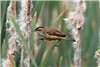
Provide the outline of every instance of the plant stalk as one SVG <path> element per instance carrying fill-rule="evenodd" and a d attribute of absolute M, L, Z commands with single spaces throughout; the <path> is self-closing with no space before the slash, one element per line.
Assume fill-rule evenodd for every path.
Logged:
<path fill-rule="evenodd" d="M 77 63 L 75 67 L 81 67 L 81 28 L 79 28 L 78 31 L 78 38 L 79 38 L 77 42 L 76 55 L 77 58 L 76 63 Z"/>
<path fill-rule="evenodd" d="M 24 53 L 24 46 L 22 46 L 21 49 L 21 56 L 20 67 L 23 67 L 23 63 Z"/>
<path fill-rule="evenodd" d="M 30 30 L 30 24 L 32 19 L 31 18 L 31 0 L 28 0 L 28 4 L 27 9 L 29 10 L 27 10 L 28 22 L 28 46 L 30 50 L 30 32 L 31 28 Z M 26 67 L 30 67 L 30 57 L 28 53 L 28 66 Z"/>

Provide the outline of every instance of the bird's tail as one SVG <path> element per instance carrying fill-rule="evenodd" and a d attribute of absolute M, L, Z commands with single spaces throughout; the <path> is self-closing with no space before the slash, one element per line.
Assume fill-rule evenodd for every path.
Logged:
<path fill-rule="evenodd" d="M 65 38 L 68 40 L 70 40 L 76 42 L 75 40 L 66 36 Z"/>

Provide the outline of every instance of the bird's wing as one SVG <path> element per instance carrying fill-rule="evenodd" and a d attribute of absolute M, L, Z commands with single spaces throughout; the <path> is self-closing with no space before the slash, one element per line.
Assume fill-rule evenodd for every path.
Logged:
<path fill-rule="evenodd" d="M 60 36 L 58 37 L 63 37 L 67 36 L 63 33 L 59 31 L 51 28 L 50 29 L 45 32 L 48 33 L 49 35 Z M 52 33 L 51 30 L 51 29 L 52 29 Z"/>

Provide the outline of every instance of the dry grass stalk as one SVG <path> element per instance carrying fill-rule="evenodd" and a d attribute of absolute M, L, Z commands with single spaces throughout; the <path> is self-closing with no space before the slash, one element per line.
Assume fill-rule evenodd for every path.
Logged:
<path fill-rule="evenodd" d="M 28 46 L 30 49 L 30 29 L 31 31 L 30 27 L 30 23 L 32 19 L 31 16 L 31 0 L 28 0 L 28 2 L 27 6 L 28 4 L 27 9 L 28 7 L 27 14 L 28 19 L 27 17 L 28 27 Z M 26 67 L 30 67 L 30 57 L 28 53 L 28 66 Z"/>
<path fill-rule="evenodd" d="M 76 42 L 73 43 L 74 49 L 75 47 L 74 59 L 75 67 L 81 67 L 81 29 L 83 26 L 84 22 L 83 11 L 84 13 L 86 9 L 86 5 L 84 1 L 81 0 L 73 2 L 75 3 L 75 8 L 74 6 L 75 10 L 74 12 L 70 12 L 67 19 L 63 19 L 66 21 L 67 21 L 68 30 L 69 28 L 71 31 L 71 33 L 76 41 Z"/>
<path fill-rule="evenodd" d="M 23 67 L 23 63 L 24 53 L 24 46 L 22 46 L 21 49 L 21 58 L 20 63 L 20 67 Z"/>
<path fill-rule="evenodd" d="M 19 22 L 20 29 L 25 39 L 27 38 L 27 8 L 28 10 L 27 6 L 28 2 L 27 0 L 22 0 L 21 3 L 21 9 L 18 20 Z M 24 48 L 23 43 L 21 49 L 21 54 L 20 67 L 23 67 L 24 55 Z"/>
<path fill-rule="evenodd" d="M 20 28 L 23 35 L 25 39 L 28 39 L 28 46 L 30 49 L 30 29 L 31 15 L 31 1 L 29 0 L 22 0 L 21 3 L 21 11 L 19 15 L 19 20 L 18 18 Z M 23 63 L 24 59 L 23 61 L 24 55 L 24 47 L 22 43 L 21 54 L 21 62 L 20 66 L 23 67 Z M 25 65 L 28 67 L 30 67 L 30 58 L 29 53 L 27 57 L 28 58 L 24 58 L 28 60 L 25 60 Z M 29 26 L 27 26 L 27 25 L 28 25 Z M 27 28 L 28 27 L 28 30 Z M 27 61 L 27 62 L 26 63 L 26 61 Z"/>
<path fill-rule="evenodd" d="M 4 67 L 12 67 L 11 58 L 8 56 L 12 56 L 14 59 L 14 55 L 16 51 L 16 45 L 17 35 L 14 27 L 12 22 L 11 21 L 10 17 L 9 16 L 10 13 L 14 18 L 16 21 L 16 1 L 15 0 L 11 0 L 10 4 L 7 9 L 7 22 L 6 20 L 7 32 L 11 33 L 10 34 L 10 37 L 8 41 L 9 46 L 9 50 L 7 51 L 8 57 L 10 59 L 3 60 L 2 64 L 3 66 Z M 9 26 L 10 27 L 7 26 L 8 24 Z"/>

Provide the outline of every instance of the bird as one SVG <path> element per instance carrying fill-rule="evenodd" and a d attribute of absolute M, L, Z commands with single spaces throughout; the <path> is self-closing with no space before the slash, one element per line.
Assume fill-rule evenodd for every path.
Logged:
<path fill-rule="evenodd" d="M 58 40 L 54 46 L 52 48 L 53 50 L 55 46 L 59 46 L 57 45 L 59 41 L 63 39 L 68 40 L 75 42 L 77 42 L 73 39 L 68 37 L 63 33 L 56 29 L 47 27 L 37 27 L 32 31 L 34 31 L 43 37 L 43 38 L 38 39 L 40 40 L 44 40 L 42 41 L 46 40 L 50 40 L 48 41 L 54 40 Z"/>

